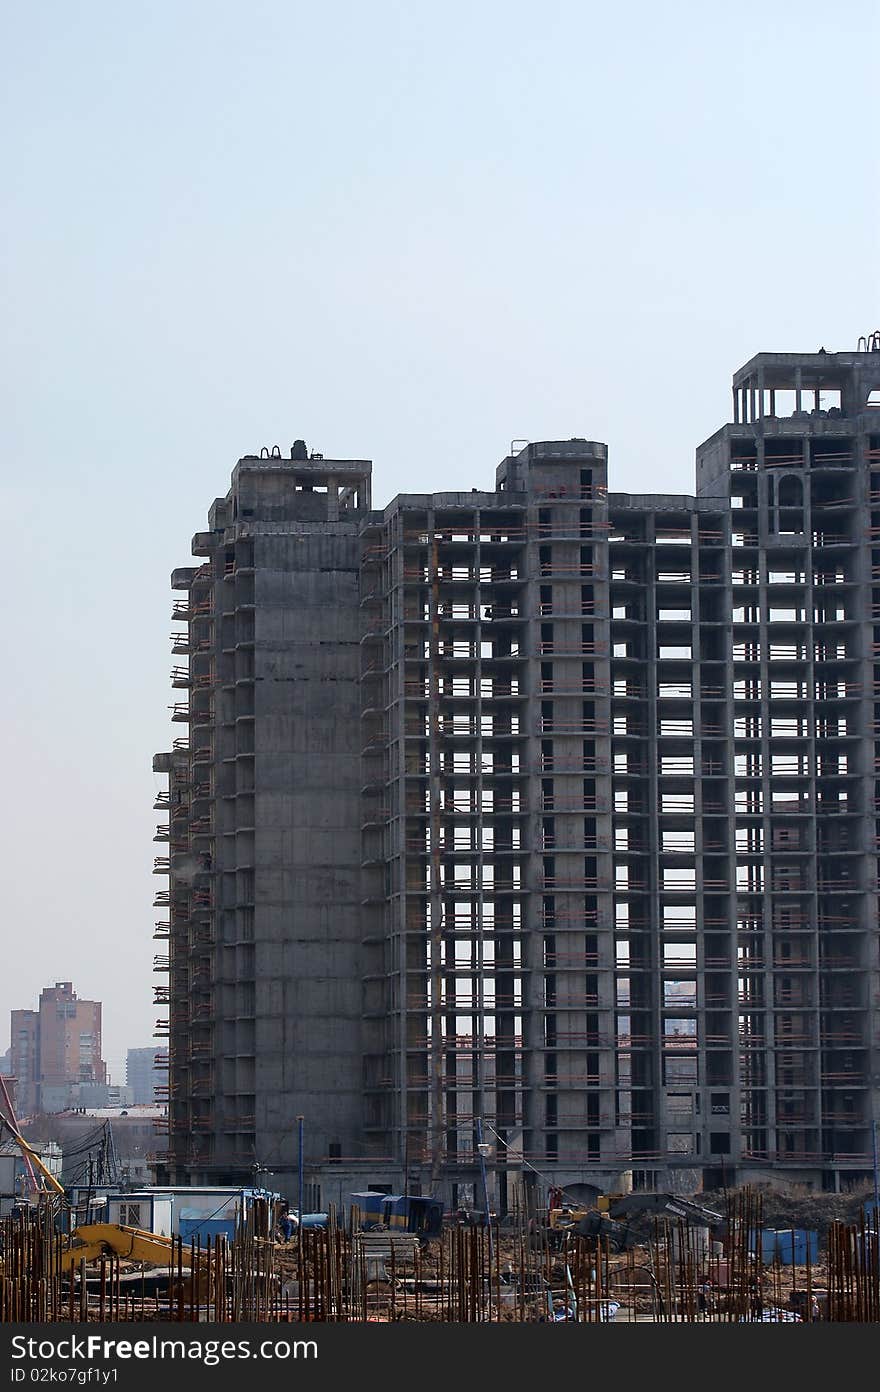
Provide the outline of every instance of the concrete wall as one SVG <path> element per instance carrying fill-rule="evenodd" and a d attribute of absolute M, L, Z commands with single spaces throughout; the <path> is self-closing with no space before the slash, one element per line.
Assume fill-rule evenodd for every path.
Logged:
<path fill-rule="evenodd" d="M 315 534 L 300 524 L 290 536 L 257 538 L 255 688 L 255 875 L 258 895 L 255 922 L 257 1155 L 292 1164 L 297 1114 L 307 1116 L 310 1154 L 325 1155 L 334 1141 L 345 1155 L 356 1153 L 361 1131 L 361 1057 L 362 969 L 360 959 L 360 629 L 358 581 L 359 547 L 356 524 L 329 524 Z"/>

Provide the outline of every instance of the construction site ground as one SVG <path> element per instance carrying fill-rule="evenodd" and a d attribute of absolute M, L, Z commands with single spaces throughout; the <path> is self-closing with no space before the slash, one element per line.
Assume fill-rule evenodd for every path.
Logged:
<path fill-rule="evenodd" d="M 491 1302 L 494 1319 L 505 1321 L 537 1320 L 549 1316 L 548 1289 L 556 1312 L 565 1304 L 568 1288 L 565 1262 L 574 1258 L 563 1250 L 531 1255 L 540 1272 L 541 1288 L 531 1299 L 520 1299 L 514 1292 L 523 1252 L 519 1241 L 500 1238 L 495 1269 L 502 1274 L 501 1283 L 493 1278 Z M 401 1265 L 391 1280 L 386 1262 L 386 1279 L 373 1279 L 365 1282 L 369 1312 L 376 1319 L 449 1319 L 441 1312 L 443 1296 L 436 1289 L 440 1276 L 439 1243 L 429 1242 L 420 1249 L 417 1275 L 413 1264 Z M 589 1287 L 590 1314 L 599 1321 L 609 1301 L 616 1302 L 615 1323 L 658 1320 L 658 1299 L 650 1271 L 654 1255 L 649 1243 L 633 1247 L 629 1252 L 610 1256 L 604 1261 L 602 1283 L 592 1282 Z M 828 1275 L 823 1253 L 813 1266 L 765 1266 L 762 1277 L 761 1304 L 768 1308 L 791 1309 L 791 1291 L 810 1291 L 819 1297 L 821 1311 Z M 298 1295 L 296 1239 L 277 1250 L 275 1270 L 291 1294 Z M 715 1293 L 709 1296 L 705 1321 L 725 1321 L 738 1312 L 724 1287 L 721 1261 L 722 1280 L 715 1283 Z M 665 1318 L 683 1317 L 692 1322 L 702 1315 L 689 1295 L 686 1310 L 674 1300 Z M 509 1288 L 503 1280 L 505 1273 L 512 1277 Z"/>

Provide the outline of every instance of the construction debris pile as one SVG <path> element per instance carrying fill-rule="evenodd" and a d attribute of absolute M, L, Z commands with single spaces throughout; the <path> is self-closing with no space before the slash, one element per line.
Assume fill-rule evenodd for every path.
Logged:
<path fill-rule="evenodd" d="M 255 1212 L 241 1224 L 232 1243 L 219 1238 L 206 1246 L 174 1239 L 167 1266 L 146 1266 L 109 1251 L 90 1262 L 72 1260 L 69 1239 L 57 1230 L 51 1201 L 0 1222 L 0 1322 L 170 1321 L 271 1321 L 618 1322 L 810 1322 L 815 1319 L 880 1323 L 880 1265 L 877 1235 L 862 1218 L 855 1224 L 831 1223 L 826 1252 L 804 1266 L 782 1265 L 777 1256 L 768 1264 L 755 1237 L 762 1227 L 762 1198 L 756 1191 L 743 1190 L 728 1197 L 724 1241 L 710 1243 L 694 1225 L 667 1217 L 653 1217 L 644 1241 L 617 1253 L 607 1238 L 561 1233 L 517 1215 L 492 1225 L 447 1224 L 439 1237 L 428 1241 L 394 1230 L 364 1232 L 338 1222 L 331 1211 L 326 1228 L 300 1230 L 287 1244 L 276 1241 Z"/>

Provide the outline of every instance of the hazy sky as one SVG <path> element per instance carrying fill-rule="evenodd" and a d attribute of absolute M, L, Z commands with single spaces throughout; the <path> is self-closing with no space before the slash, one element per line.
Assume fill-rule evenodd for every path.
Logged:
<path fill-rule="evenodd" d="M 855 349 L 858 336 L 879 326 L 877 96 L 880 9 L 873 0 L 713 3 L 388 3 L 58 2 L 6 3 L 0 9 L 3 269 L 0 371 L 6 619 L 3 964 L 0 974 L 0 1053 L 8 1043 L 8 1009 L 35 1005 L 41 986 L 70 978 L 81 995 L 104 1000 L 106 1057 L 121 1082 L 126 1048 L 153 1043 L 152 991 L 154 854 L 152 755 L 181 730 L 170 725 L 170 568 L 189 562 L 189 542 L 240 455 L 299 437 L 328 456 L 372 457 L 377 505 L 401 491 L 488 485 L 512 438 L 588 437 L 608 442 L 613 489 L 691 491 L 694 445 L 730 418 L 730 375 L 757 350 Z"/>

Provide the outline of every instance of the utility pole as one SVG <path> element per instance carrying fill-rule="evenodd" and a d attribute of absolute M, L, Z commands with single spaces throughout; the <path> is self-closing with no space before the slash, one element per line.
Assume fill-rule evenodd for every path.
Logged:
<path fill-rule="evenodd" d="M 296 1118 L 298 1126 L 298 1208 L 300 1243 L 302 1239 L 304 1178 L 303 1171 L 303 1139 L 304 1117 L 300 1115 Z"/>
<path fill-rule="evenodd" d="M 875 1118 L 872 1122 L 873 1181 L 874 1201 L 872 1226 L 875 1232 L 880 1232 L 880 1174 L 878 1174 L 878 1158 L 877 1121 Z"/>

